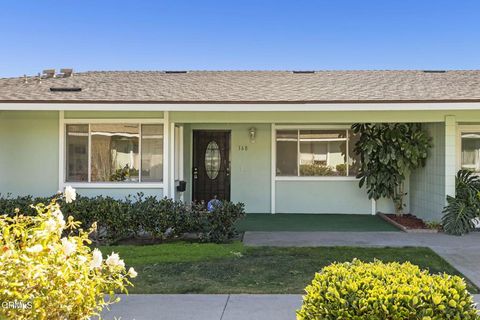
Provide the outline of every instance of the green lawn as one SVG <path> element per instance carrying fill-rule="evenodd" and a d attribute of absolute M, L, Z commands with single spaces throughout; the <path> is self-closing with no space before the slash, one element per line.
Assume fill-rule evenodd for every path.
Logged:
<path fill-rule="evenodd" d="M 384 261 L 410 261 L 424 268 L 428 268 L 432 273 L 445 272 L 452 274 L 460 274 L 454 268 L 428 248 L 363 248 L 341 247 L 303 248 L 244 247 L 239 241 L 229 244 L 205 244 L 178 242 L 147 246 L 121 246 L 101 247 L 104 256 L 114 251 L 119 253 L 128 266 L 133 266 L 138 272 L 138 277 L 134 279 L 135 286 L 129 293 L 303 293 L 303 289 L 311 280 L 315 272 L 335 261 L 350 261 L 355 257 L 365 261 L 377 259 Z M 469 283 L 469 290 L 474 293 L 478 290 Z"/>
<path fill-rule="evenodd" d="M 335 214 L 247 214 L 245 218 L 239 221 L 237 227 L 239 231 L 398 231 L 400 230 L 377 216 L 369 215 Z"/>

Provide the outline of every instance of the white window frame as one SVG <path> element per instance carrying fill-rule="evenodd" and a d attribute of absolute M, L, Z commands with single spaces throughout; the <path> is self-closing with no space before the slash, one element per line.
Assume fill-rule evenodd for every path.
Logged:
<path fill-rule="evenodd" d="M 130 119 L 108 118 L 76 119 L 78 118 L 64 119 L 64 112 L 60 110 L 59 121 L 59 190 L 63 190 L 67 185 L 75 188 L 84 189 L 96 189 L 109 188 L 113 189 L 158 188 L 163 189 L 169 176 L 166 173 L 168 169 L 168 142 L 169 136 L 166 119 Z M 66 126 L 70 124 L 85 124 L 90 126 L 92 124 L 104 124 L 107 123 L 132 123 L 139 124 L 140 128 L 140 140 L 141 138 L 141 125 L 146 124 L 163 124 L 163 171 L 164 173 L 162 182 L 79 182 L 66 182 L 66 136 Z M 88 177 L 91 178 L 91 136 L 89 129 L 88 156 Z M 139 145 L 139 152 L 141 155 L 141 142 Z M 141 172 L 138 176 L 141 177 Z"/>
<path fill-rule="evenodd" d="M 461 136 L 463 132 L 465 132 L 476 131 L 480 133 L 480 125 L 458 125 L 457 128 L 457 134 L 456 155 L 456 172 L 458 172 L 461 168 L 461 156 L 462 140 Z"/>
<path fill-rule="evenodd" d="M 274 130 L 272 130 L 272 140 L 271 142 L 275 147 L 271 149 L 276 151 L 272 155 L 272 172 L 275 181 L 356 181 L 360 180 L 353 176 L 348 176 L 348 165 L 347 168 L 347 176 L 279 176 L 276 175 L 276 166 L 277 160 L 276 149 L 276 138 L 278 130 L 341 130 L 347 130 L 346 146 L 347 150 L 347 160 L 348 158 L 349 139 L 348 130 L 352 130 L 350 125 L 275 125 Z M 298 157 L 299 155 L 297 153 L 297 167 L 299 164 Z"/>

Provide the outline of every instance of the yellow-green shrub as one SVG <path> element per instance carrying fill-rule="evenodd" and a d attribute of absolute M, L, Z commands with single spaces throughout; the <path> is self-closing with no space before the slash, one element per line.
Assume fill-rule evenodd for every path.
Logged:
<path fill-rule="evenodd" d="M 358 260 L 348 263 L 335 263 L 323 268 L 314 278 L 311 285 L 307 286 L 302 308 L 297 313 L 297 320 L 310 319 L 369 319 L 373 320 L 394 319 L 419 319 L 423 320 L 444 319 L 480 319 L 473 302 L 472 296 L 467 292 L 465 282 L 461 277 L 444 274 L 431 275 L 426 271 L 408 262 L 402 264 L 398 263 L 384 263 L 377 261 L 370 263 L 364 263 Z"/>
<path fill-rule="evenodd" d="M 59 206 L 54 198 L 50 204 L 39 204 L 34 207 L 38 214 L 33 216 L 25 216 L 19 213 L 11 218 L 6 215 L 0 216 L 0 318 L 17 319 L 85 319 L 93 315 L 98 315 L 104 306 L 117 301 L 113 291 L 126 292 L 126 286 L 131 285 L 129 278 L 137 276 L 132 268 L 127 273 L 123 260 L 113 253 L 104 260 L 97 248 L 93 251 L 88 247 L 90 243 L 89 234 L 95 230 L 93 225 L 87 232 L 80 229 L 73 231 L 80 226 L 71 216 L 65 221 Z M 75 199 L 74 189 L 68 189 L 64 197 L 69 202 Z"/>

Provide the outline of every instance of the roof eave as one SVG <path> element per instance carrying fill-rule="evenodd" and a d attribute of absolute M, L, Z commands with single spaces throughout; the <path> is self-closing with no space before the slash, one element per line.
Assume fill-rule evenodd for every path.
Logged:
<path fill-rule="evenodd" d="M 231 100 L 218 100 L 213 101 L 209 100 L 196 100 L 192 101 L 186 100 L 0 100 L 0 104 L 2 103 L 57 104 L 399 104 L 404 103 L 408 104 L 415 103 L 480 103 L 480 98 L 478 99 L 436 99 L 414 100 L 382 100 L 378 99 L 372 100 L 247 100 L 243 101 Z"/>

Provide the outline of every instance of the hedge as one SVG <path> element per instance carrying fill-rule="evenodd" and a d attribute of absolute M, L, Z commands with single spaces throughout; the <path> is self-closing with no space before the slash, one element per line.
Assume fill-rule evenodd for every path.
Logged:
<path fill-rule="evenodd" d="M 153 196 L 145 196 L 142 192 L 134 196 L 129 196 L 122 200 L 118 200 L 111 197 L 98 196 L 90 198 L 77 194 L 77 200 L 71 203 L 61 203 L 62 210 L 65 216 L 72 216 L 82 223 L 82 228 L 88 228 L 93 222 L 97 222 L 98 230 L 94 240 L 102 243 L 113 244 L 123 239 L 143 237 L 147 236 L 153 239 L 162 239 L 180 237 L 186 233 L 197 233 L 201 241 L 210 242 L 224 242 L 230 240 L 236 235 L 235 222 L 244 215 L 244 203 L 219 202 L 210 213 L 203 204 L 188 204 L 166 198 L 159 199 Z M 49 204 L 51 197 L 43 197 L 21 196 L 13 199 L 10 195 L 4 196 L 0 195 L 0 213 L 12 216 L 16 214 L 16 208 L 23 215 L 35 215 L 37 211 L 30 205 L 41 203 Z"/>
<path fill-rule="evenodd" d="M 334 263 L 323 268 L 314 278 L 311 285 L 307 286 L 301 310 L 297 311 L 297 320 L 330 319 L 364 319 L 379 320 L 388 319 L 392 320 L 411 319 L 431 320 L 436 319 L 480 319 L 478 312 L 475 307 L 472 296 L 467 292 L 465 282 L 461 277 L 444 274 L 431 275 L 426 271 L 408 262 L 404 263 L 384 263 L 377 261 L 370 263 L 364 263 L 358 260 L 348 263 Z"/>

